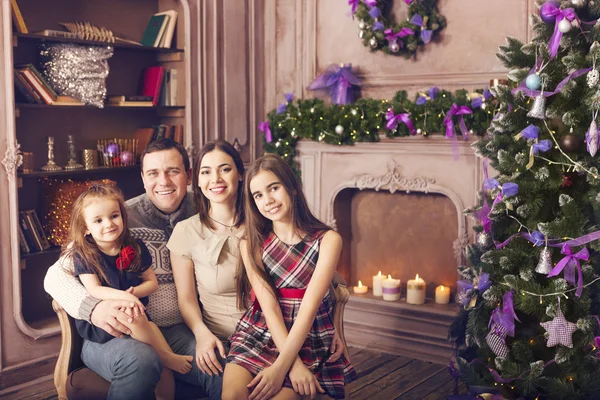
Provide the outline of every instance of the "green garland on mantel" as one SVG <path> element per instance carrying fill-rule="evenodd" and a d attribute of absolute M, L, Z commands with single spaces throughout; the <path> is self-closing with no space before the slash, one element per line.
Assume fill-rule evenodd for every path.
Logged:
<path fill-rule="evenodd" d="M 272 137 L 271 143 L 267 142 L 263 132 L 263 147 L 266 152 L 279 154 L 295 169 L 296 144 L 301 138 L 336 145 L 352 145 L 357 142 L 380 142 L 380 133 L 384 133 L 388 138 L 412 136 L 406 124 L 400 122 L 396 130 L 386 130 L 386 115 L 391 106 L 394 114 L 408 113 L 418 135 L 427 137 L 431 134 L 443 135 L 446 131 L 444 120 L 446 114 L 454 104 L 471 107 L 472 99 L 482 94 L 484 90 L 478 90 L 470 93 L 462 88 L 454 93 L 443 90 L 438 91 L 434 99 L 428 99 L 424 104 L 419 105 L 408 99 L 407 91 L 398 91 L 391 101 L 366 98 L 347 105 L 327 104 L 321 99 L 300 99 L 288 103 L 283 112 L 278 113 L 275 109 L 268 113 L 267 120 Z M 496 111 L 497 103 L 494 96 L 483 101 L 483 107 L 473 109 L 473 113 L 463 116 L 469 134 L 483 135 L 489 126 Z M 454 135 L 461 135 L 457 116 L 454 120 Z M 415 97 L 426 96 L 423 92 Z"/>

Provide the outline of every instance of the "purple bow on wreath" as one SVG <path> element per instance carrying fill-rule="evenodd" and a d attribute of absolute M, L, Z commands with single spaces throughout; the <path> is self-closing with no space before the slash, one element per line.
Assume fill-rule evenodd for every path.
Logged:
<path fill-rule="evenodd" d="M 492 97 L 492 95 L 488 88 L 486 87 L 483 92 L 483 95 L 477 97 L 473 99 L 471 103 L 471 107 L 474 109 L 480 108 L 482 106 L 483 102 L 488 100 L 488 99 Z"/>
<path fill-rule="evenodd" d="M 351 13 L 354 14 L 355 14 L 357 8 L 360 2 L 360 0 L 348 0 L 348 5 L 351 6 Z M 369 8 L 374 7 L 377 3 L 377 1 L 375 0 L 364 0 L 364 2 Z"/>
<path fill-rule="evenodd" d="M 388 29 L 384 30 L 385 38 L 390 44 L 396 42 L 398 38 L 402 38 L 406 37 L 410 35 L 414 35 L 415 32 L 412 29 L 408 28 L 402 28 L 399 32 L 395 33 L 394 34 L 393 29 Z M 403 46 L 403 42 L 401 40 L 398 46 L 402 47 Z"/>
<path fill-rule="evenodd" d="M 431 40 L 432 35 L 433 31 L 431 30 L 426 29 L 426 24 L 423 19 L 419 14 L 415 14 L 410 20 L 409 22 L 412 24 L 417 26 L 421 28 L 420 37 L 422 41 L 426 44 L 428 44 Z"/>
<path fill-rule="evenodd" d="M 564 244 L 560 252 L 566 256 L 552 269 L 552 270 L 546 277 L 551 277 L 559 275 L 564 268 L 564 279 L 572 285 L 576 286 L 575 277 L 575 268 L 577 271 L 578 275 L 576 295 L 578 298 L 581 294 L 583 289 L 583 279 L 582 272 L 579 260 L 587 261 L 589 258 L 589 253 L 586 247 L 574 254 L 569 245 Z"/>
<path fill-rule="evenodd" d="M 429 89 L 428 94 L 428 95 L 421 93 L 417 99 L 416 102 L 417 105 L 422 105 L 426 103 L 426 102 L 430 100 L 434 100 L 436 96 L 439 89 L 438 87 L 433 87 Z"/>
<path fill-rule="evenodd" d="M 314 90 L 328 88 L 330 89 L 330 96 L 333 104 L 349 104 L 353 102 L 352 89 L 351 91 L 352 86 L 359 86 L 361 83 L 359 79 L 352 73 L 352 64 L 332 64 L 308 86 L 308 90 Z"/>
<path fill-rule="evenodd" d="M 269 126 L 269 122 L 268 121 L 264 121 L 259 124 L 259 130 L 264 133 L 266 142 L 270 144 L 273 140 L 272 133 Z"/>
<path fill-rule="evenodd" d="M 386 118 L 388 121 L 386 125 L 386 129 L 391 130 L 396 130 L 400 122 L 406 124 L 412 135 L 416 135 L 416 130 L 410 118 L 410 113 L 405 113 L 394 115 L 392 108 L 386 113 Z"/>
<path fill-rule="evenodd" d="M 286 102 L 279 105 L 276 110 L 276 114 L 280 114 L 284 112 L 285 112 L 286 109 L 288 104 L 293 100 L 294 93 L 292 92 L 288 93 L 285 93 L 284 96 Z"/>
<path fill-rule="evenodd" d="M 472 110 L 466 106 L 458 106 L 455 102 L 447 113 L 443 121 L 443 122 L 446 127 L 446 137 L 449 138 L 453 137 L 454 131 L 454 126 L 453 117 L 456 115 L 460 116 L 459 121 L 459 125 L 462 133 L 465 140 L 468 138 L 468 134 L 465 122 L 464 121 L 464 115 L 472 114 Z"/>

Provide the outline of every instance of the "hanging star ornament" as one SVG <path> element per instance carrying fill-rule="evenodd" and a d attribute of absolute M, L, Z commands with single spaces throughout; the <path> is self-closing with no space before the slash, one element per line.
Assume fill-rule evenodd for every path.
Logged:
<path fill-rule="evenodd" d="M 572 335 L 577 329 L 577 325 L 566 320 L 559 306 L 557 309 L 556 317 L 552 321 L 544 322 L 540 324 L 549 334 L 549 337 L 547 343 L 547 347 L 553 347 L 559 344 L 573 349 Z"/>

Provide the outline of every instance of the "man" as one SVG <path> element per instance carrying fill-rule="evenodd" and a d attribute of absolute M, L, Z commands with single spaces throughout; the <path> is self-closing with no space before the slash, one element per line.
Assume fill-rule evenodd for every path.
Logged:
<path fill-rule="evenodd" d="M 150 143 L 142 155 L 142 178 L 146 193 L 127 201 L 129 226 L 133 236 L 144 241 L 153 256 L 153 266 L 159 282 L 158 290 L 150 296 L 147 312 L 152 320 L 160 327 L 167 341 L 176 353 L 194 355 L 195 351 L 194 336 L 184 323 L 178 310 L 176 290 L 171 269 L 169 252 L 166 245 L 176 223 L 195 214 L 191 195 L 187 195 L 187 187 L 191 182 L 191 173 L 189 157 L 183 146 L 169 139 L 162 139 Z M 125 336 L 129 330 L 118 320 L 127 321 L 130 317 L 119 309 L 129 303 L 125 301 L 100 301 L 90 296 L 77 278 L 66 272 L 73 269 L 70 260 L 60 260 L 48 269 L 44 284 L 45 289 L 73 318 L 86 320 L 108 332 L 117 338 L 103 344 L 85 341 L 82 350 L 81 359 L 90 368 L 111 383 L 108 399 L 151 399 L 161 375 L 162 365 L 155 351 L 149 346 Z M 202 374 L 194 361 L 192 372 L 184 375 L 176 373 L 175 379 L 199 386 L 199 394 L 203 393 L 211 399 L 221 399 L 221 376 L 212 377 Z"/>

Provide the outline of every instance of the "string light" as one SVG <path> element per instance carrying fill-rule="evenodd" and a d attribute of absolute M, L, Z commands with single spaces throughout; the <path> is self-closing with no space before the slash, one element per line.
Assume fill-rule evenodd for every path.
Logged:
<path fill-rule="evenodd" d="M 545 294 L 537 293 L 532 292 L 524 290 L 521 290 L 521 294 L 524 295 L 539 296 L 540 298 L 540 305 L 543 297 L 557 296 L 561 295 L 565 297 L 566 299 L 570 299 L 569 298 L 567 294 L 574 291 L 578 289 L 575 287 L 570 289 L 569 289 L 562 292 L 557 292 Z M 583 284 L 583 288 L 585 288 L 600 280 L 600 277 L 599 277 L 584 285 Z M 513 288 L 507 283 L 503 282 L 502 282 L 501 284 L 505 286 Z"/>

